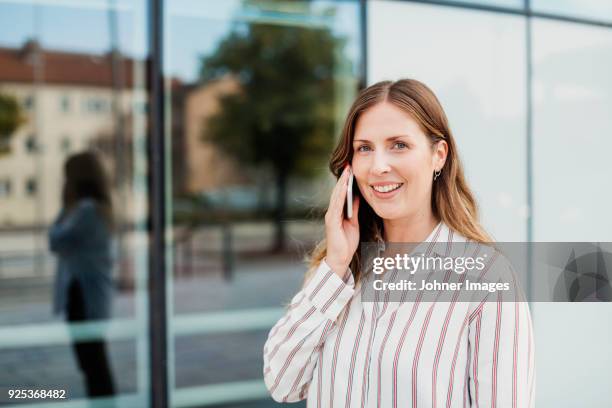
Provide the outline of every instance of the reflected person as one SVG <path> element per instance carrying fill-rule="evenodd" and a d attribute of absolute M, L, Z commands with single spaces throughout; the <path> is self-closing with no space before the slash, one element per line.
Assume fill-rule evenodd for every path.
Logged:
<path fill-rule="evenodd" d="M 50 250 L 56 254 L 58 262 L 55 284 L 54 311 L 63 315 L 68 322 L 85 322 L 110 318 L 110 310 L 113 287 L 111 274 L 112 266 L 111 248 L 112 208 L 109 186 L 102 164 L 94 152 L 81 152 L 68 158 L 64 166 L 64 175 L 65 179 L 62 197 L 62 209 L 49 231 Z M 74 341 L 72 345 L 78 365 L 84 376 L 87 393 L 90 397 L 109 395 L 114 394 L 114 387 L 106 350 L 105 342 L 101 339 L 83 341 Z"/>

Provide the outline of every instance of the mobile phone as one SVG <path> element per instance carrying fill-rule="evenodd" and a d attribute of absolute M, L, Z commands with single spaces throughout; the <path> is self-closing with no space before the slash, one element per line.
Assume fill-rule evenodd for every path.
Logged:
<path fill-rule="evenodd" d="M 346 198 L 346 215 L 348 219 L 352 218 L 353 208 L 353 180 L 354 178 L 352 174 L 351 174 L 349 178 L 347 191 Z"/>

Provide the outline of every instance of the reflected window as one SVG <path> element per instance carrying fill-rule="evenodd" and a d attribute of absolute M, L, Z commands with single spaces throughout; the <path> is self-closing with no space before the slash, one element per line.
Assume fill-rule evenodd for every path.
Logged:
<path fill-rule="evenodd" d="M 108 112 L 109 108 L 109 104 L 107 100 L 99 97 L 91 97 L 86 100 L 85 105 L 85 110 L 90 113 L 94 113 L 95 114 Z"/>
<path fill-rule="evenodd" d="M 68 95 L 63 95 L 60 100 L 60 107 L 61 111 L 65 113 L 70 111 L 70 99 Z"/>
<path fill-rule="evenodd" d="M 26 195 L 31 196 L 32 196 L 36 195 L 38 187 L 37 180 L 34 178 L 28 178 L 25 183 L 25 189 Z"/>
<path fill-rule="evenodd" d="M 33 96 L 26 96 L 23 100 L 23 105 L 26 110 L 30 111 L 33 109 L 34 105 L 34 100 Z"/>
<path fill-rule="evenodd" d="M 69 137 L 67 136 L 63 136 L 60 143 L 60 148 L 61 152 L 65 153 L 69 153 L 71 150 L 71 141 Z"/>
<path fill-rule="evenodd" d="M 11 181 L 8 179 L 1 179 L 0 182 L 0 198 L 6 198 L 10 196 L 11 190 Z"/>
<path fill-rule="evenodd" d="M 37 152 L 38 150 L 38 143 L 36 138 L 33 134 L 27 138 L 25 142 L 25 146 L 26 152 L 32 154 Z"/>

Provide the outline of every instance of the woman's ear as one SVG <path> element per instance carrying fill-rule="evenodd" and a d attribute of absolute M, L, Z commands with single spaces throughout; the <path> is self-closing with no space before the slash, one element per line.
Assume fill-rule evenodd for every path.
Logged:
<path fill-rule="evenodd" d="M 437 144 L 434 152 L 435 160 L 435 169 L 441 170 L 444 166 L 448 153 L 448 143 L 444 140 L 440 140 Z"/>

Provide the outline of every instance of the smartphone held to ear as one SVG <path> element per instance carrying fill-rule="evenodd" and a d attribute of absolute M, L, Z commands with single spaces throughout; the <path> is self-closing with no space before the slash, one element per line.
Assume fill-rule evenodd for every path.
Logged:
<path fill-rule="evenodd" d="M 353 182 L 354 176 L 353 178 L 352 172 L 349 177 L 347 192 L 346 197 L 346 209 L 345 214 L 348 219 L 352 218 L 353 214 Z"/>

